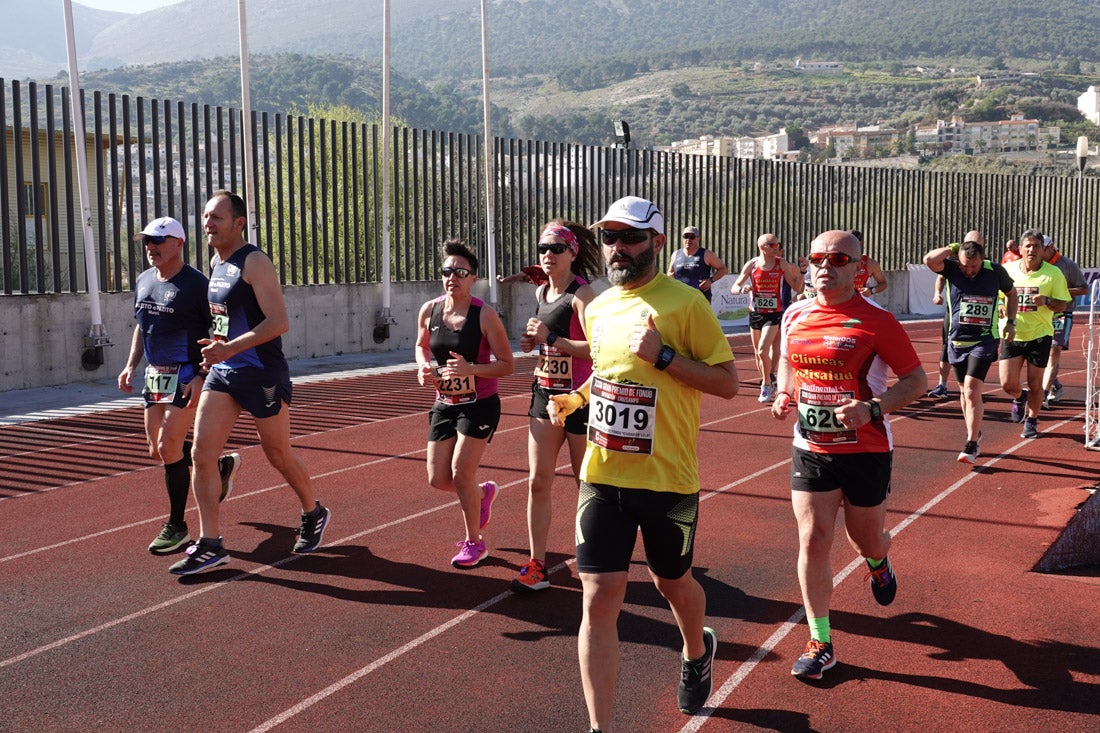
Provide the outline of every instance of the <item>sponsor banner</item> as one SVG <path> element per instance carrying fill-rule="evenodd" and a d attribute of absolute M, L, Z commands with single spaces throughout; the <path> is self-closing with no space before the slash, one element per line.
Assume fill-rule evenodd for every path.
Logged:
<path fill-rule="evenodd" d="M 728 274 L 713 284 L 711 305 L 715 314 L 723 326 L 747 326 L 749 318 L 751 295 L 747 294 L 733 294 L 730 290 L 736 279 L 736 275 Z"/>

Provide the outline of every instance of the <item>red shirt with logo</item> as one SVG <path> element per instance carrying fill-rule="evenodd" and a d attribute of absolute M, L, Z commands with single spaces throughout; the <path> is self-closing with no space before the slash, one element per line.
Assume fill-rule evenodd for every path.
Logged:
<path fill-rule="evenodd" d="M 892 435 L 887 420 L 875 420 L 854 430 L 841 425 L 834 411 L 852 399 L 866 401 L 886 390 L 889 369 L 899 376 L 915 371 L 921 363 L 908 336 L 892 313 L 859 294 L 847 301 L 833 306 L 824 305 L 816 299 L 800 301 L 788 308 L 782 323 L 782 356 L 789 359 L 793 370 L 795 395 L 792 407 L 797 407 L 798 419 L 794 428 L 794 445 L 803 450 L 829 454 L 884 452 L 892 451 Z"/>
<path fill-rule="evenodd" d="M 779 313 L 784 309 L 781 295 L 784 278 L 779 258 L 777 258 L 772 268 L 768 269 L 763 269 L 758 258 L 750 274 L 752 291 L 751 311 L 762 314 Z"/>

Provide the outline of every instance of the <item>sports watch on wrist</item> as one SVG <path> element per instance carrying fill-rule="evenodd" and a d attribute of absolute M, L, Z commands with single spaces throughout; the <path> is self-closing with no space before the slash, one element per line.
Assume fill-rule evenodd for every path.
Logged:
<path fill-rule="evenodd" d="M 672 361 L 676 354 L 675 350 L 670 346 L 664 345 L 661 349 L 657 358 L 654 363 L 654 367 L 659 370 L 663 370 L 667 368 Z"/>
<path fill-rule="evenodd" d="M 881 403 L 873 399 L 868 401 L 869 409 L 872 421 L 881 420 L 883 417 Z"/>

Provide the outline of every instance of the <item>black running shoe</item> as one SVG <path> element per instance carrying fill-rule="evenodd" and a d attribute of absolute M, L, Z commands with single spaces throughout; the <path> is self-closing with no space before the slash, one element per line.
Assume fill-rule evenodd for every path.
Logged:
<path fill-rule="evenodd" d="M 1026 417 L 1024 421 L 1024 426 L 1021 433 L 1021 437 L 1028 439 L 1037 438 L 1039 434 L 1037 427 L 1037 418 Z"/>
<path fill-rule="evenodd" d="M 293 553 L 303 554 L 315 551 L 321 544 L 324 532 L 327 527 L 331 514 L 329 509 L 316 502 L 316 508 L 314 512 L 301 514 L 301 525 L 298 531 L 299 538 L 293 549 Z"/>
<path fill-rule="evenodd" d="M 962 452 L 957 456 L 957 461 L 971 464 L 975 464 L 980 452 L 980 442 L 982 435 L 980 430 L 977 441 L 967 441 Z"/>
<path fill-rule="evenodd" d="M 712 667 L 717 645 L 717 638 L 716 633 L 712 628 L 704 627 L 703 631 L 705 650 L 703 656 L 696 660 L 682 661 L 681 678 L 678 690 L 678 705 L 681 712 L 691 715 L 703 708 L 712 691 Z"/>
<path fill-rule="evenodd" d="M 835 666 L 836 660 L 831 642 L 822 642 L 812 639 L 807 642 L 804 652 L 793 664 L 791 674 L 804 679 L 820 680 L 824 672 Z"/>
<path fill-rule="evenodd" d="M 885 558 L 882 565 L 876 569 L 869 569 L 870 587 L 875 600 L 881 605 L 885 606 L 891 604 L 895 597 L 897 589 L 897 581 L 888 558 Z"/>
<path fill-rule="evenodd" d="M 221 490 L 219 502 L 223 502 L 230 494 L 233 488 L 234 476 L 243 462 L 242 456 L 238 453 L 234 452 L 219 457 L 218 462 L 218 467 L 221 484 Z"/>
<path fill-rule="evenodd" d="M 1010 418 L 1011 422 L 1020 423 L 1025 419 L 1026 415 L 1027 391 L 1025 389 L 1020 398 L 1013 400 Z"/>
<path fill-rule="evenodd" d="M 201 538 L 197 542 L 188 547 L 186 551 L 187 557 L 170 566 L 169 573 L 177 575 L 187 575 L 204 572 L 229 562 L 229 557 L 224 548 L 220 539 L 214 540 L 206 538 Z"/>

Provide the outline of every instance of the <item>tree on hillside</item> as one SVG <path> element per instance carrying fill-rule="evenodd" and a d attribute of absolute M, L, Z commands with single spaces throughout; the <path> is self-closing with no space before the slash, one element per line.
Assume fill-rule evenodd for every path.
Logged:
<path fill-rule="evenodd" d="M 784 128 L 784 132 L 788 135 L 789 147 L 792 149 L 803 149 L 809 147 L 810 143 L 809 139 L 803 130 L 802 126 L 798 123 L 793 123 L 788 125 Z"/>

